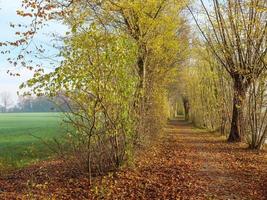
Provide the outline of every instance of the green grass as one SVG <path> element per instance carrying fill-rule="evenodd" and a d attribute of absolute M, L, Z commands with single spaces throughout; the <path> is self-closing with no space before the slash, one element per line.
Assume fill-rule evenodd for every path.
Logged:
<path fill-rule="evenodd" d="M 0 167 L 13 168 L 18 168 L 33 163 L 37 161 L 46 159 L 54 155 L 52 151 L 49 148 L 43 141 L 45 141 L 52 145 L 53 145 L 52 139 L 55 138 L 61 139 L 65 131 L 62 125 L 62 115 L 59 113 L 2 113 L 0 116 Z"/>

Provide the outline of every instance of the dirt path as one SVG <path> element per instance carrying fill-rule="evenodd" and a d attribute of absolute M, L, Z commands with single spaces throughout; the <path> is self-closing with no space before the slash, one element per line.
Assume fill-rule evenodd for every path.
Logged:
<path fill-rule="evenodd" d="M 185 122 L 181 121 L 171 121 L 163 135 L 155 140 L 154 144 L 147 150 L 139 154 L 134 167 L 126 168 L 114 174 L 101 178 L 96 178 L 94 186 L 90 186 L 88 180 L 83 177 L 74 177 L 67 175 L 62 171 L 55 169 L 60 169 L 62 165 L 57 162 L 43 166 L 29 168 L 21 171 L 10 177 L 0 178 L 0 199 L 14 199 L 24 196 L 21 194 L 27 194 L 25 199 L 115 199 L 127 200 L 148 199 L 146 200 L 159 199 L 190 199 L 194 200 L 201 199 L 213 199 L 262 200 L 267 199 L 267 157 L 266 152 L 260 154 L 246 150 L 243 145 L 229 144 L 225 143 L 223 138 L 204 132 L 194 128 Z M 34 177 L 34 183 L 36 187 L 29 187 L 29 178 Z"/>
<path fill-rule="evenodd" d="M 110 192 L 109 196 L 116 196 L 120 199 L 217 199 L 257 200 L 267 199 L 267 157 L 266 152 L 261 154 L 254 152 L 248 151 L 244 146 L 235 144 L 227 144 L 224 139 L 194 128 L 184 121 L 172 121 L 166 130 L 166 134 L 162 136 L 154 150 L 147 155 L 142 155 L 141 158 L 146 157 L 145 163 L 142 158 L 139 162 L 139 167 L 133 172 L 126 171 L 124 174 L 120 174 L 115 183 L 111 184 L 114 188 L 120 188 L 124 192 L 127 185 L 129 189 L 122 195 L 115 190 Z"/>

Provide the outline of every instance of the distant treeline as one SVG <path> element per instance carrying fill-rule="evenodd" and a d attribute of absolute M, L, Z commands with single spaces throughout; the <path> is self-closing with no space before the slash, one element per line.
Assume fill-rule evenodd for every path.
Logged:
<path fill-rule="evenodd" d="M 66 106 L 59 105 L 59 104 L 55 102 L 58 102 L 57 99 L 51 99 L 47 97 L 42 96 L 40 97 L 19 97 L 18 102 L 15 106 L 7 108 L 3 107 L 5 106 L 0 106 L 0 112 L 4 113 L 5 112 L 10 112 L 8 113 L 17 112 L 15 113 L 20 112 L 61 112 L 64 110 L 66 110 Z"/>

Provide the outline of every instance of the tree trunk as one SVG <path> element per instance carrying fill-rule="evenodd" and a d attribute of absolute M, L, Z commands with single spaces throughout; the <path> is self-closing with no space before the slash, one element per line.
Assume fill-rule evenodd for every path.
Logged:
<path fill-rule="evenodd" d="M 189 114 L 190 108 L 189 101 L 187 97 L 182 97 L 184 109 L 185 115 L 185 120 L 188 121 L 189 119 Z"/>
<path fill-rule="evenodd" d="M 135 106 L 135 111 L 137 115 L 138 119 L 137 123 L 136 138 L 136 144 L 139 139 L 141 135 L 146 133 L 146 114 L 147 110 L 146 103 L 147 99 L 146 98 L 146 85 L 145 62 L 145 58 L 140 49 L 139 50 L 139 55 L 137 59 L 137 70 L 139 77 L 139 82 L 136 90 L 135 97 L 134 108 Z"/>
<path fill-rule="evenodd" d="M 239 76 L 234 78 L 234 89 L 233 106 L 232 117 L 230 133 L 228 138 L 228 142 L 241 142 L 242 136 L 243 136 L 244 122 L 244 118 L 243 114 L 244 110 L 244 103 L 246 98 L 246 94 L 248 86 L 247 82 L 244 82 L 244 78 Z"/>

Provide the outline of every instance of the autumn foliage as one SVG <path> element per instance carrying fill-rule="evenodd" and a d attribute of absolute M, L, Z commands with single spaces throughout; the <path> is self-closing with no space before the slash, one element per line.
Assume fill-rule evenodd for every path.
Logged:
<path fill-rule="evenodd" d="M 27 25 L 10 23 L 10 27 L 14 29 L 17 40 L 0 43 L 4 50 L 0 53 L 12 55 L 7 60 L 17 68 L 22 67 L 32 72 L 34 76 L 19 87 L 28 95 L 42 96 L 59 99 L 56 103 L 59 107 L 63 105 L 65 135 L 60 142 L 56 141 L 58 158 L 52 161 L 43 162 L 0 178 L 0 187 L 5 191 L 0 198 L 44 198 L 49 194 L 51 199 L 242 199 L 266 199 L 266 153 L 264 149 L 267 136 L 267 72 L 266 68 L 267 56 L 267 17 L 265 0 L 211 0 L 211 5 L 202 0 L 194 2 L 171 0 L 152 0 L 140 1 L 118 0 L 65 0 L 22 0 L 22 5 L 16 14 L 31 22 Z M 51 42 L 51 48 L 57 48 L 56 63 L 42 63 L 37 56 L 46 55 L 47 47 L 34 43 L 35 38 L 43 28 L 52 22 L 63 24 L 68 29 L 61 37 L 52 33 L 52 39 L 60 44 Z M 20 76 L 15 70 L 9 70 L 9 75 Z M 15 57 L 9 47 L 19 50 Z M 55 69 L 46 71 L 51 64 Z M 258 151 L 249 151 L 247 147 Z M 201 129 L 194 129 L 191 124 Z M 180 115 L 184 115 L 184 121 Z"/>

